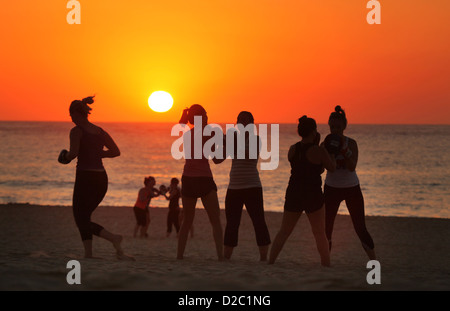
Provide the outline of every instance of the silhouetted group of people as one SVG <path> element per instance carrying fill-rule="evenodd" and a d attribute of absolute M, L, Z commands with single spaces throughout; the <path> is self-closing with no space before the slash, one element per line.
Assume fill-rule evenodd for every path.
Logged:
<path fill-rule="evenodd" d="M 192 228 L 197 200 L 201 199 L 211 224 L 218 260 L 231 259 L 234 248 L 238 245 L 238 232 L 244 205 L 253 224 L 261 262 L 266 260 L 273 265 L 304 210 L 308 217 L 323 267 L 329 266 L 334 222 L 341 202 L 345 201 L 355 229 L 365 251 L 370 259 L 376 259 L 373 241 L 365 225 L 364 200 L 356 171 L 358 159 L 358 149 L 356 141 L 344 135 L 347 124 L 346 115 L 339 105 L 329 116 L 330 133 L 322 142 L 315 119 L 304 116 L 299 119 L 297 129 L 301 140 L 289 148 L 288 157 L 291 168 L 291 173 L 285 195 L 284 210 L 281 226 L 269 251 L 271 240 L 264 214 L 263 189 L 257 168 L 258 158 L 250 157 L 250 136 L 245 134 L 243 143 L 245 157 L 236 156 L 237 148 L 233 148 L 235 154 L 231 156 L 230 178 L 225 199 L 226 227 L 223 233 L 220 217 L 220 210 L 217 189 L 208 159 L 203 152 L 204 145 L 208 138 L 203 136 L 201 157 L 195 157 L 194 135 L 185 135 L 183 139 L 189 139 L 191 156 L 186 156 L 181 179 L 181 190 L 178 178 L 173 178 L 168 189 L 154 189 L 155 179 L 151 176 L 144 179 L 144 187 L 140 189 L 134 208 L 136 223 L 134 236 L 146 237 L 150 219 L 148 209 L 151 199 L 162 194 L 170 202 L 167 220 L 167 236 L 171 233 L 173 225 L 178 233 L 177 259 L 183 259 L 189 233 Z M 73 212 L 85 250 L 85 257 L 92 258 L 92 234 L 106 239 L 112 243 L 119 259 L 134 260 L 131 256 L 125 254 L 121 247 L 122 236 L 111 233 L 90 219 L 92 213 L 105 196 L 108 184 L 107 175 L 102 163 L 102 158 L 119 156 L 120 152 L 113 140 L 104 130 L 88 121 L 93 97 L 88 97 L 82 100 L 73 101 L 69 110 L 75 126 L 70 133 L 70 151 L 62 150 L 57 161 L 66 164 L 78 157 L 73 199 Z M 193 105 L 184 110 L 179 123 L 193 126 L 188 130 L 194 133 L 194 116 L 202 116 L 202 134 L 209 121 L 206 110 L 201 105 Z M 253 115 L 247 111 L 241 111 L 237 118 L 237 123 L 245 127 L 254 123 Z M 181 196 L 183 210 L 183 219 L 180 226 L 179 218 L 180 207 L 178 202 Z M 218 158 L 213 156 L 212 160 L 216 165 L 226 160 L 225 156 Z M 323 191 L 321 174 L 327 171 Z M 257 136 L 257 156 L 260 149 L 260 140 Z"/>
<path fill-rule="evenodd" d="M 183 217 L 183 214 L 180 208 L 179 202 L 181 195 L 181 190 L 179 186 L 179 180 L 176 178 L 172 178 L 168 188 L 163 185 L 160 186 L 159 189 L 155 188 L 156 179 L 152 176 L 144 177 L 144 187 L 139 190 L 137 199 L 133 209 L 136 220 L 136 224 L 133 235 L 136 238 L 139 231 L 140 233 L 139 237 L 143 238 L 148 237 L 147 231 L 150 224 L 150 216 L 149 207 L 152 198 L 162 195 L 169 201 L 167 220 L 167 237 L 169 237 L 174 227 L 178 235 Z M 193 234 L 193 228 L 191 228 L 191 237 Z"/>

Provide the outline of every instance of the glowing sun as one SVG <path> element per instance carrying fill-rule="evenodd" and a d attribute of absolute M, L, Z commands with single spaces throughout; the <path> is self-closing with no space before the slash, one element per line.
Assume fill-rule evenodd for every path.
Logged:
<path fill-rule="evenodd" d="M 151 109 L 156 112 L 165 112 L 171 109 L 173 105 L 173 100 L 172 96 L 168 93 L 164 91 L 157 91 L 152 93 L 148 99 L 148 104 Z"/>

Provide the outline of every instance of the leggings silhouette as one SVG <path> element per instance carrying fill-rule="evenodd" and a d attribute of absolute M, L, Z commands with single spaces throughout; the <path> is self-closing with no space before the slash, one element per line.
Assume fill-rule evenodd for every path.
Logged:
<path fill-rule="evenodd" d="M 326 234 L 330 244 L 330 250 L 331 248 L 331 241 L 334 222 L 341 202 L 345 200 L 349 212 L 356 232 L 364 248 L 374 250 L 374 243 L 366 227 L 365 221 L 364 204 L 364 199 L 359 185 L 348 188 L 335 188 L 325 184 L 324 190 L 326 213 Z"/>
<path fill-rule="evenodd" d="M 108 178 L 105 171 L 89 171 L 77 170 L 73 196 L 73 212 L 76 224 L 79 230 L 82 240 L 92 240 L 93 235 L 99 236 L 104 227 L 91 221 L 91 214 L 98 206 L 103 199 L 107 191 L 108 185 Z"/>

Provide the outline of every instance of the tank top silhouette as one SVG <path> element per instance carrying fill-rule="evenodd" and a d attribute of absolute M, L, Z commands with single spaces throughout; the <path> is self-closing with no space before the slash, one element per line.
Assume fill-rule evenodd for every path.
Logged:
<path fill-rule="evenodd" d="M 102 154 L 105 143 L 104 133 L 103 129 L 100 129 L 100 132 L 96 134 L 91 133 L 87 131 L 81 127 L 77 127 L 82 130 L 82 135 L 80 141 L 80 145 L 77 164 L 77 170 L 103 170 L 104 168 L 102 160 Z"/>
<path fill-rule="evenodd" d="M 294 145 L 295 147 L 295 152 L 293 156 L 289 161 L 291 165 L 291 174 L 289 184 L 295 185 L 310 186 L 321 186 L 322 184 L 321 174 L 323 169 L 321 164 L 315 164 L 310 162 L 306 156 L 306 152 L 315 144 L 311 143 L 305 144 L 299 142 Z"/>
<path fill-rule="evenodd" d="M 190 129 L 183 137 L 184 146 L 190 144 L 191 148 L 190 147 L 190 152 L 186 149 L 186 158 L 182 176 L 183 174 L 184 176 L 201 177 L 212 177 L 212 174 L 209 163 L 209 160 L 204 156 L 203 149 L 204 144 L 208 138 L 203 136 L 202 135 L 202 139 L 201 150 L 198 150 L 198 152 L 201 152 L 201 158 L 195 160 L 195 148 L 196 146 L 194 142 L 194 129 Z M 190 141 L 188 140 L 190 135 Z"/>
<path fill-rule="evenodd" d="M 359 185 L 359 179 L 356 173 L 356 171 L 352 171 L 348 170 L 345 166 L 345 158 L 344 156 L 348 148 L 349 137 L 345 137 L 342 145 L 340 154 L 338 154 L 336 158 L 337 166 L 336 171 L 332 172 L 327 171 L 326 179 L 325 180 L 325 184 L 332 187 L 339 188 L 346 188 L 353 187 Z"/>

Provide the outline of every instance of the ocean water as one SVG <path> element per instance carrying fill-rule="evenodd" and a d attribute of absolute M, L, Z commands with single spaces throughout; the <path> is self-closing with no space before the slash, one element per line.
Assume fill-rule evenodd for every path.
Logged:
<path fill-rule="evenodd" d="M 345 134 L 355 139 L 359 147 L 359 159 L 357 170 L 364 196 L 367 215 L 450 218 L 450 125 L 350 125 Z M 25 203 L 47 205 L 71 205 L 76 160 L 68 165 L 61 165 L 56 161 L 60 150 L 69 147 L 69 132 L 74 124 L 67 122 L 13 122 L 1 121 L 0 129 L 0 203 Z M 121 151 L 121 157 L 103 160 L 109 177 L 109 188 L 102 205 L 123 206 L 133 206 L 139 189 L 143 184 L 144 176 L 151 175 L 156 178 L 157 185 L 168 185 L 172 177 L 181 178 L 184 160 L 174 160 L 171 154 L 171 147 L 176 138 L 169 135 L 173 124 L 149 123 L 97 123 L 113 137 Z M 290 146 L 299 140 L 295 124 L 280 124 L 279 141 L 279 167 L 275 170 L 260 171 L 264 192 L 265 210 L 282 211 L 285 191 L 290 173 L 287 152 Z M 224 200 L 232 161 L 228 160 L 219 165 L 211 164 L 218 191 L 221 208 L 224 208 Z M 150 205 L 165 208 L 169 203 L 163 198 L 155 198 Z M 327 125 L 319 125 L 319 131 L 324 138 L 329 133 Z M 348 214 L 345 203 L 342 203 L 339 213 Z"/>

